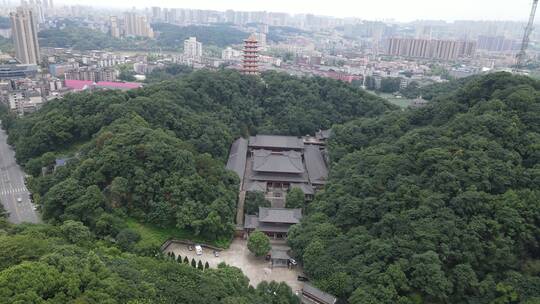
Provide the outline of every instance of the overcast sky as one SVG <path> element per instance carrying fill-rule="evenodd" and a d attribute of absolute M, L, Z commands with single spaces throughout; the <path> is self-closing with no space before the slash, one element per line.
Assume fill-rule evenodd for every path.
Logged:
<path fill-rule="evenodd" d="M 224 10 L 228 9 L 252 11 L 261 10 L 292 13 L 290 14 L 305 13 L 341 17 L 355 17 L 372 20 L 394 19 L 400 21 L 408 21 L 421 19 L 438 20 L 460 20 L 464 19 L 473 20 L 516 20 L 523 21 L 528 19 L 532 0 L 326 0 L 193 0 L 62 0 L 55 0 L 55 3 L 87 4 L 101 6 L 130 7 L 134 6 L 141 8 L 152 6 L 157 6 L 175 8 L 190 8 Z"/>

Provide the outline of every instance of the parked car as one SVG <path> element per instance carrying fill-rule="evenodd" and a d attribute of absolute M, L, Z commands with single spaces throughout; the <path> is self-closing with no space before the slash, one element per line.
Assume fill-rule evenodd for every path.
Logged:
<path fill-rule="evenodd" d="M 219 257 L 220 256 L 219 251 L 215 250 L 214 249 L 213 253 L 215 257 Z"/>
<path fill-rule="evenodd" d="M 193 251 L 193 246 L 189 245 L 188 244 L 188 249 L 189 251 Z"/>
<path fill-rule="evenodd" d="M 202 247 L 199 245 L 195 245 L 195 250 L 197 255 L 202 255 L 203 253 Z"/>
<path fill-rule="evenodd" d="M 306 277 L 302 276 L 298 276 L 297 279 L 299 281 L 306 282 L 310 280 Z"/>
<path fill-rule="evenodd" d="M 297 264 L 297 261 L 295 259 L 291 258 L 292 259 L 289 259 L 290 264 L 294 266 L 298 265 Z"/>

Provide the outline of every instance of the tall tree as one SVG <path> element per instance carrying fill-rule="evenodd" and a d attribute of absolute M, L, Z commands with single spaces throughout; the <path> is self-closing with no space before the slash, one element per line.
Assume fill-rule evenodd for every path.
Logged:
<path fill-rule="evenodd" d="M 254 254 L 259 257 L 265 255 L 270 251 L 271 247 L 269 239 L 267 235 L 260 231 L 255 231 L 250 234 L 247 245 L 248 249 Z"/>

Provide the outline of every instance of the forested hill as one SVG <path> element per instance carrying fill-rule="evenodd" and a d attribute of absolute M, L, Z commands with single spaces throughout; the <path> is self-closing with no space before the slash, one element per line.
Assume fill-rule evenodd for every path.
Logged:
<path fill-rule="evenodd" d="M 44 225 L 9 225 L 0 217 L 0 303 L 48 303 L 55 304 L 78 303 L 113 304 L 125 303 L 150 304 L 180 303 L 201 304 L 298 304 L 297 297 L 293 294 L 291 288 L 284 283 L 262 282 L 255 288 L 249 287 L 249 281 L 238 268 L 220 265 L 216 268 L 209 268 L 202 270 L 205 266 L 199 265 L 197 270 L 191 266 L 185 257 L 185 261 L 161 256 L 144 257 L 124 252 L 111 245 L 96 239 L 88 229 L 79 222 L 67 221 L 60 226 Z M 118 239 L 118 245 L 128 245 L 133 235 L 126 231 Z"/>
<path fill-rule="evenodd" d="M 184 40 L 190 37 L 195 37 L 205 45 L 215 46 L 223 48 L 232 44 L 240 44 L 249 34 L 227 25 L 203 26 L 197 26 L 193 25 L 184 27 L 165 23 L 157 23 L 152 25 L 154 29 L 158 34 L 156 38 L 152 39 L 143 37 L 133 37 L 115 38 L 101 31 L 75 25 L 59 29 L 56 28 L 46 29 L 39 32 L 39 42 L 42 47 L 51 47 L 72 48 L 78 50 L 91 50 L 100 49 L 123 50 L 156 50 L 158 49 L 178 52 L 183 49 Z M 0 29 L 2 25 L 0 18 Z"/>
<path fill-rule="evenodd" d="M 2 122 L 8 130 L 10 142 L 14 145 L 17 159 L 32 177 L 29 184 L 47 222 L 58 224 L 70 220 L 81 221 L 100 238 L 113 238 L 126 227 L 126 221 L 135 221 L 183 231 L 214 243 L 224 244 L 232 235 L 238 185 L 238 177 L 224 169 L 229 147 L 236 137 L 259 133 L 297 135 L 312 134 L 318 130 L 359 117 L 373 117 L 393 108 L 383 100 L 341 82 L 319 78 L 299 78 L 273 73 L 264 74 L 262 78 L 245 76 L 233 71 L 198 71 L 179 78 L 127 92 L 111 91 L 73 94 L 47 104 L 38 112 L 18 119 L 4 115 Z M 152 254 L 160 244 L 137 243 L 132 250 L 141 254 Z M 56 158 L 68 158 L 68 165 L 52 171 Z M 51 168 L 51 173 L 42 176 L 43 167 Z"/>
<path fill-rule="evenodd" d="M 329 184 L 310 206 L 309 213 L 300 226 L 294 227 L 289 240 L 294 250 L 304 262 L 305 270 L 318 286 L 354 304 L 387 303 L 540 303 L 540 82 L 527 78 L 500 73 L 472 79 L 457 86 L 453 93 L 443 92 L 425 108 L 387 113 L 379 117 L 360 119 L 335 127 L 331 145 L 333 165 Z"/>

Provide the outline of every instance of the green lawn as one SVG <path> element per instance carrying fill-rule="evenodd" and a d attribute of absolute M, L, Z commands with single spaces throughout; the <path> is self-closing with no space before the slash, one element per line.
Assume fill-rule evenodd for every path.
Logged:
<path fill-rule="evenodd" d="M 141 239 L 137 245 L 142 247 L 153 246 L 161 246 L 164 242 L 170 238 L 182 240 L 188 240 L 207 244 L 226 249 L 230 246 L 232 239 L 227 239 L 223 238 L 215 240 L 210 240 L 203 237 L 194 235 L 191 231 L 175 228 L 164 228 L 158 227 L 148 224 L 143 224 L 133 219 L 128 219 L 126 222 L 129 228 L 136 231 L 141 235 Z"/>
<path fill-rule="evenodd" d="M 378 93 L 374 91 L 367 91 L 375 95 L 385 99 L 389 101 L 389 102 L 402 108 L 407 108 L 413 101 L 412 99 L 402 98 L 396 98 L 393 94 L 383 93 Z"/>

